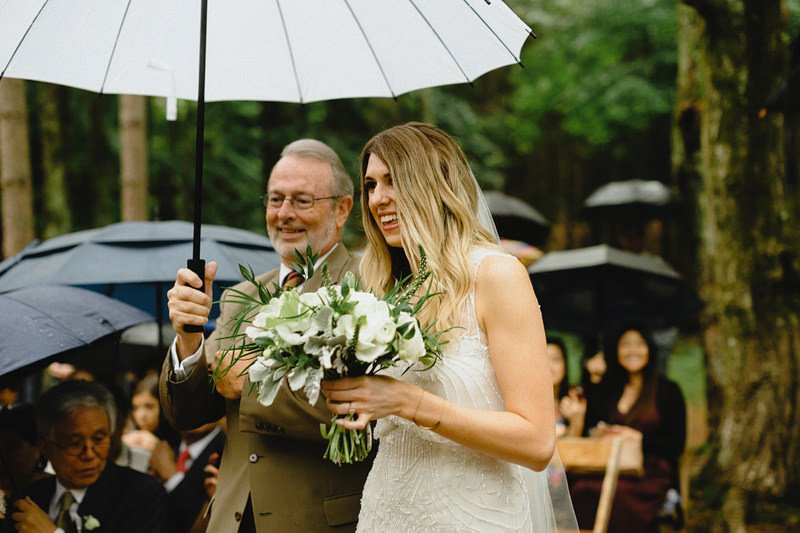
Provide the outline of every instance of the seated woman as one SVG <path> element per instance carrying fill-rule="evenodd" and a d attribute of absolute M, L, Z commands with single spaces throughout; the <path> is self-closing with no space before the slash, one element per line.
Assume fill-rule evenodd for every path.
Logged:
<path fill-rule="evenodd" d="M 680 456 L 684 450 L 686 435 L 686 411 L 683 396 L 677 384 L 658 374 L 654 345 L 649 333 L 642 327 L 632 325 L 623 328 L 613 337 L 607 351 L 608 370 L 601 386 L 588 400 L 584 432 L 601 437 L 619 436 L 641 443 L 644 460 L 644 473 L 642 477 L 624 476 L 619 477 L 608 532 L 639 532 L 658 531 L 657 516 L 668 490 Z M 602 481 L 599 477 L 577 476 L 571 478 L 571 491 L 578 522 L 581 527 L 592 527 Z"/>

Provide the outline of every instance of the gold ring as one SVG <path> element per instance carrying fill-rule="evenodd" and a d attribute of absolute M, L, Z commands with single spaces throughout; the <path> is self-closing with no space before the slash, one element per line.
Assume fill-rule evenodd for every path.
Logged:
<path fill-rule="evenodd" d="M 348 402 L 348 414 L 351 415 L 355 414 L 355 410 L 352 406 L 352 402 Z"/>

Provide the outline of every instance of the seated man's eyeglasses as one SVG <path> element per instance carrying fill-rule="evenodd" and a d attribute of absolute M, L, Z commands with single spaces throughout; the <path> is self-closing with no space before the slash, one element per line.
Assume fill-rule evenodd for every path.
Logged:
<path fill-rule="evenodd" d="M 94 435 L 89 439 L 78 438 L 72 439 L 66 442 L 60 442 L 53 440 L 45 439 L 67 455 L 76 456 L 80 456 L 91 447 L 94 454 L 104 454 L 108 452 L 110 445 L 110 434 L 104 433 L 99 433 Z"/>
<path fill-rule="evenodd" d="M 311 209 L 314 205 L 315 201 L 321 200 L 338 199 L 341 195 L 326 196 L 320 197 L 315 197 L 310 194 L 300 194 L 288 196 L 275 193 L 270 193 L 261 197 L 265 207 L 270 208 L 277 209 L 281 208 L 287 199 L 294 209 L 301 210 Z"/>

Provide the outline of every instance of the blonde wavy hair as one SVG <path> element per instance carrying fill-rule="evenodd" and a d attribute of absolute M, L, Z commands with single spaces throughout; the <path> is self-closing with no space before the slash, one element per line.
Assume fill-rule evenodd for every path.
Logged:
<path fill-rule="evenodd" d="M 432 290 L 444 295 L 430 300 L 418 318 L 426 325 L 435 321 L 435 329 L 442 331 L 460 323 L 462 309 L 472 289 L 473 274 L 468 255 L 475 245 L 497 248 L 495 237 L 479 223 L 477 215 L 479 190 L 464 153 L 457 142 L 449 135 L 435 126 L 416 121 L 390 128 L 376 135 L 365 144 L 360 158 L 362 219 L 367 238 L 367 243 L 360 265 L 361 278 L 365 285 L 377 293 L 387 293 L 394 284 L 397 273 L 406 270 L 416 273 L 420 260 L 419 245 L 425 250 L 431 274 Z M 367 194 L 364 190 L 364 177 L 370 155 L 375 155 L 387 166 L 392 179 L 401 231 L 401 240 L 407 265 L 401 265 L 403 254 L 391 253 L 378 225 L 370 213 Z"/>

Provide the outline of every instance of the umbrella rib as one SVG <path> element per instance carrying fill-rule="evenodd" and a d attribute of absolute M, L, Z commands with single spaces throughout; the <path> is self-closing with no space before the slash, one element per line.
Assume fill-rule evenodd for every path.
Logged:
<path fill-rule="evenodd" d="M 288 49 L 297 88 L 299 103 L 302 104 L 304 103 L 299 77 L 293 51 L 286 24 L 283 12 L 280 4 L 280 0 L 275 1 L 280 17 Z"/>
<path fill-rule="evenodd" d="M 23 36 L 22 36 L 6 64 L 3 69 L 0 73 L 0 80 L 2 80 L 7 70 L 28 34 L 38 18 L 47 6 L 50 0 L 46 0 L 42 5 L 36 15 L 31 21 Z"/>
<path fill-rule="evenodd" d="M 128 0 L 123 16 L 118 28 L 114 43 L 109 57 L 101 86 L 99 93 L 100 95 L 104 94 L 104 90 L 107 79 L 119 39 L 122 29 L 125 23 L 126 19 L 130 6 L 132 0 Z"/>
<path fill-rule="evenodd" d="M 360 21 L 353 10 L 348 0 L 344 0 L 344 2 L 350 12 L 360 31 L 374 59 L 376 64 L 379 69 L 388 89 L 391 94 L 392 98 L 397 99 L 396 93 L 392 87 L 390 82 L 373 47 Z"/>
<path fill-rule="evenodd" d="M 462 0 L 469 8 L 480 20 L 486 27 L 495 37 L 511 56 L 514 60 L 520 67 L 525 68 L 520 58 L 517 57 L 506 44 L 497 34 L 494 30 L 478 12 L 474 8 L 467 0 Z M 526 30 L 534 39 L 538 37 L 536 35 L 530 28 L 526 28 Z"/>
<path fill-rule="evenodd" d="M 436 30 L 417 5 L 414 0 L 409 0 L 409 2 L 428 26 L 432 32 L 442 45 L 455 64 L 458 69 L 464 77 L 467 83 L 471 86 L 473 85 L 469 77 L 465 72 L 459 62 L 455 57 L 450 49 Z"/>

